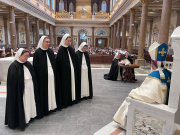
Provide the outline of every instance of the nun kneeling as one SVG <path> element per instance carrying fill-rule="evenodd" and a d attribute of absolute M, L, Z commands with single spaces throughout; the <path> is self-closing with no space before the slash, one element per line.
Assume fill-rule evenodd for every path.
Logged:
<path fill-rule="evenodd" d="M 85 42 L 81 43 L 81 44 L 76 52 L 77 64 L 78 81 L 78 87 L 80 92 L 79 95 L 79 99 L 88 98 L 92 98 L 93 96 L 93 94 L 92 79 L 91 72 L 90 61 L 88 52 L 86 51 L 88 48 L 88 46 L 86 42 Z"/>
<path fill-rule="evenodd" d="M 13 61 L 8 70 L 7 83 L 7 91 L 6 106 L 5 121 L 5 125 L 9 125 L 9 128 L 14 129 L 18 127 L 22 130 L 24 130 L 26 126 L 32 118 L 36 118 L 34 117 L 40 118 L 41 113 L 40 112 L 40 105 L 38 92 L 37 87 L 38 89 L 36 76 L 33 68 L 31 64 L 27 60 L 29 57 L 29 51 L 25 49 L 21 48 L 20 48 L 17 52 Z"/>

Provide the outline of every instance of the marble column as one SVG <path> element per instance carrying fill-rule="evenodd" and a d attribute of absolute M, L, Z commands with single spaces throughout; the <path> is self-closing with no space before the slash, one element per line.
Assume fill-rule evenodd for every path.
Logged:
<path fill-rule="evenodd" d="M 109 27 L 109 34 L 108 47 L 109 47 L 111 43 L 111 27 Z"/>
<path fill-rule="evenodd" d="M 19 27 L 18 26 L 19 22 L 18 21 L 14 22 L 16 23 L 16 29 L 17 41 L 17 48 L 19 44 Z"/>
<path fill-rule="evenodd" d="M 92 27 L 92 47 L 95 47 L 94 40 L 94 27 Z"/>
<path fill-rule="evenodd" d="M 45 37 L 47 33 L 46 32 L 46 22 L 43 22 L 43 34 Z"/>
<path fill-rule="evenodd" d="M 7 21 L 8 19 L 5 17 L 3 17 L 4 25 L 4 29 L 5 43 L 5 48 L 7 48 L 8 42 L 8 34 Z"/>
<path fill-rule="evenodd" d="M 117 44 L 116 46 L 119 50 L 120 48 L 120 39 L 121 25 L 121 19 L 118 20 L 117 31 Z"/>
<path fill-rule="evenodd" d="M 136 51 L 137 42 L 138 34 L 137 36 L 138 30 L 138 24 L 136 24 L 135 27 L 135 49 Z"/>
<path fill-rule="evenodd" d="M 151 42 L 152 33 L 153 25 L 153 20 L 154 19 L 150 20 L 150 24 L 149 35 L 149 41 L 148 45 L 150 48 Z"/>
<path fill-rule="evenodd" d="M 117 29 L 117 24 L 115 22 L 114 27 L 113 40 L 113 49 L 116 49 L 116 44 L 117 46 L 116 42 L 117 38 L 116 39 Z"/>
<path fill-rule="evenodd" d="M 56 26 L 53 26 L 53 30 L 54 42 L 54 46 L 58 45 L 56 43 L 56 31 L 55 33 Z"/>
<path fill-rule="evenodd" d="M 147 26 L 148 9 L 148 0 L 141 0 L 142 6 L 141 20 L 140 29 L 139 43 L 138 52 L 138 58 L 142 58 L 143 60 L 144 56 L 145 55 L 142 55 L 144 51 L 145 47 L 146 36 Z"/>
<path fill-rule="evenodd" d="M 39 39 L 39 19 L 37 18 L 35 18 L 36 31 L 36 47 L 38 45 Z"/>
<path fill-rule="evenodd" d="M 178 10 L 176 11 L 177 15 L 177 18 L 176 27 L 180 26 L 180 10 Z"/>
<path fill-rule="evenodd" d="M 113 48 L 113 36 L 114 26 L 112 24 L 111 29 L 111 42 L 110 47 Z"/>
<path fill-rule="evenodd" d="M 25 25 L 26 39 L 26 49 L 29 49 L 30 45 L 30 36 L 29 23 L 29 14 L 28 13 L 24 13 L 25 19 Z"/>
<path fill-rule="evenodd" d="M 16 33 L 15 18 L 15 14 L 14 13 L 15 7 L 10 6 L 8 7 L 9 9 L 9 17 L 10 29 L 11 43 L 11 48 L 16 49 L 17 49 L 16 38 Z"/>
<path fill-rule="evenodd" d="M 73 39 L 74 41 L 73 36 L 73 27 L 71 25 L 71 47 L 74 47 L 74 44 Z"/>
<path fill-rule="evenodd" d="M 49 34 L 50 44 L 52 47 L 52 33 L 51 24 L 49 24 Z"/>
<path fill-rule="evenodd" d="M 163 0 L 163 4 L 161 18 L 161 23 L 160 27 L 159 36 L 158 42 L 159 44 L 166 43 L 168 46 L 169 35 L 169 31 L 171 16 L 172 0 Z"/>
<path fill-rule="evenodd" d="M 124 50 L 126 46 L 125 47 L 126 43 L 126 20 L 127 16 L 125 15 L 123 15 L 123 23 L 122 32 L 122 36 L 121 49 Z"/>
<path fill-rule="evenodd" d="M 133 46 L 134 32 L 134 26 L 135 14 L 135 10 L 136 9 L 132 8 L 128 11 L 130 11 L 130 18 L 129 31 L 129 36 L 128 49 L 128 50 L 131 55 L 133 50 Z"/>

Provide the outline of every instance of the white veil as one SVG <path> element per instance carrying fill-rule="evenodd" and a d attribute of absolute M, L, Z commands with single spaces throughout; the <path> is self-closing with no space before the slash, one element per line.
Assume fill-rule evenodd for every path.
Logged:
<path fill-rule="evenodd" d="M 119 52 L 117 52 L 114 57 L 114 59 L 118 56 Z"/>
<path fill-rule="evenodd" d="M 87 45 L 88 46 L 86 42 L 82 42 L 79 47 L 79 48 L 77 49 L 81 51 L 84 46 Z"/>
<path fill-rule="evenodd" d="M 39 41 L 38 44 L 37 49 L 40 48 L 42 48 L 42 45 L 45 37 L 48 37 L 46 36 L 42 36 Z"/>
<path fill-rule="evenodd" d="M 68 36 L 71 36 L 69 34 L 65 34 L 62 39 L 59 45 L 59 47 L 62 45 L 64 45 L 64 43 Z"/>
<path fill-rule="evenodd" d="M 23 48 L 19 48 L 19 50 L 17 51 L 15 56 L 12 62 L 15 62 L 13 61 L 18 60 L 21 55 L 23 50 L 25 49 Z"/>

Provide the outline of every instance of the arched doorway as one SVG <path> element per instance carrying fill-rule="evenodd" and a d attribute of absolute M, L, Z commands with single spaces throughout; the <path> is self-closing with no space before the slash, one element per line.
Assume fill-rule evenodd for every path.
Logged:
<path fill-rule="evenodd" d="M 107 47 L 107 35 L 106 31 L 102 30 L 99 30 L 96 35 L 97 36 L 96 39 L 96 47 L 102 48 Z"/>
<path fill-rule="evenodd" d="M 78 47 L 82 42 L 86 42 L 87 44 L 87 31 L 83 29 L 79 31 L 78 34 Z"/>

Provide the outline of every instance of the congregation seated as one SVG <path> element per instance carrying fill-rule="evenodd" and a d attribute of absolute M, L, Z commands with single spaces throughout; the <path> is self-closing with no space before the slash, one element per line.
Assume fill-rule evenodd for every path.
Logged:
<path fill-rule="evenodd" d="M 132 89 L 128 96 L 133 99 L 138 100 L 149 103 L 166 104 L 167 106 L 168 102 L 169 92 L 171 76 L 171 72 L 169 70 L 165 69 L 164 69 L 162 61 L 164 61 L 166 58 L 168 50 L 168 46 L 164 43 L 163 44 L 159 44 L 156 42 L 149 47 L 149 52 L 152 60 L 151 65 L 151 66 L 154 71 L 149 74 L 145 79 L 141 86 L 135 89 Z M 116 123 L 118 123 L 121 128 L 126 129 L 126 124 L 128 111 L 128 107 L 130 104 L 125 100 L 120 107 L 114 116 L 113 119 Z M 164 55 L 157 53 L 163 49 L 161 48 L 164 48 L 166 52 Z"/>

